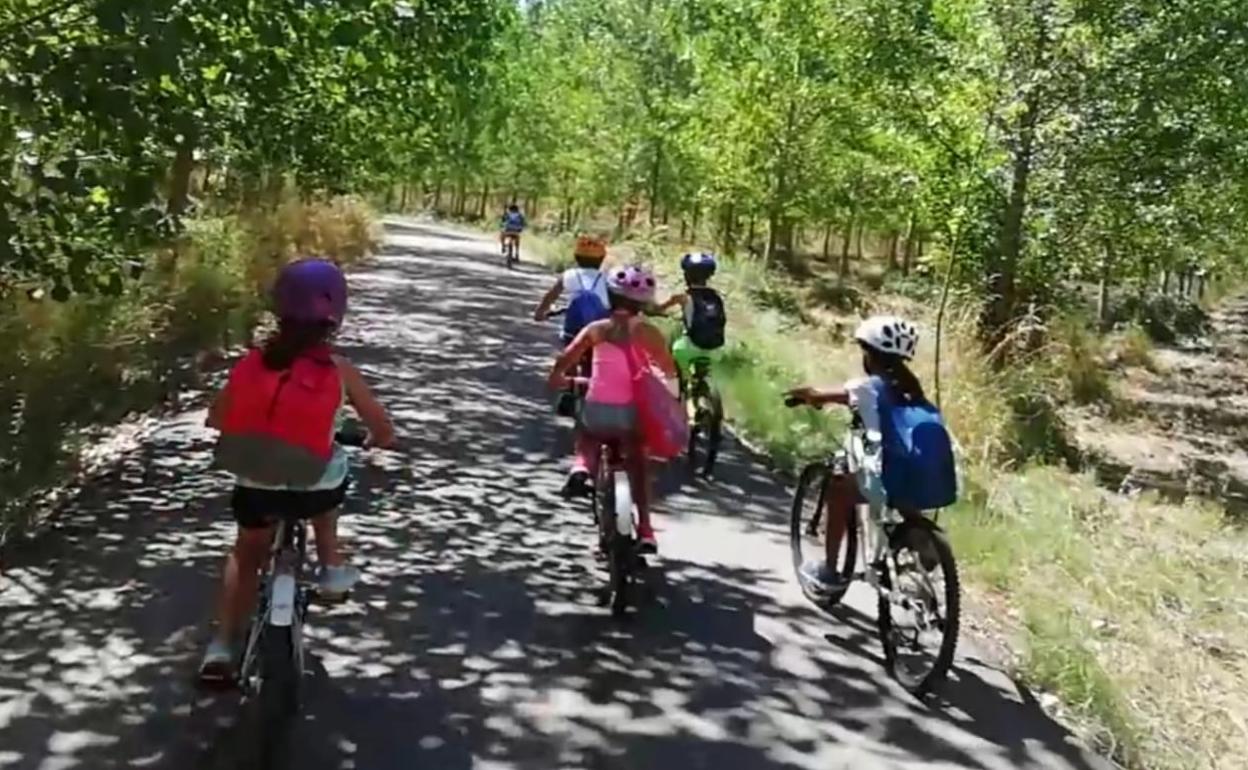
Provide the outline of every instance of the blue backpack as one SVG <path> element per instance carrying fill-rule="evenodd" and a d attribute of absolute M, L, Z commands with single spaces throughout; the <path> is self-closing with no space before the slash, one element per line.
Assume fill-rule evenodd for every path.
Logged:
<path fill-rule="evenodd" d="M 949 506 L 957 500 L 957 479 L 952 441 L 938 409 L 926 400 L 907 402 L 899 398 L 882 380 L 877 387 L 881 424 L 883 459 L 883 483 L 891 506 L 902 509 L 931 510 Z"/>
<path fill-rule="evenodd" d="M 568 339 L 575 337 L 582 329 L 590 323 L 610 316 L 610 310 L 596 290 L 599 282 L 603 280 L 603 275 L 600 271 L 595 277 L 593 282 L 587 289 L 584 285 L 581 273 L 576 274 L 581 288 L 570 301 L 565 314 L 563 332 Z"/>

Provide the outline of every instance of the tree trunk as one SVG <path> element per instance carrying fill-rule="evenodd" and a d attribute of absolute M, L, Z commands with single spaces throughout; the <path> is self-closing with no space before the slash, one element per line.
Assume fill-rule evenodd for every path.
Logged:
<path fill-rule="evenodd" d="M 1163 295 L 1168 295 L 1170 291 L 1171 273 L 1170 269 L 1163 269 L 1162 274 L 1162 281 L 1161 290 Z"/>
<path fill-rule="evenodd" d="M 863 242 L 865 226 L 863 222 L 859 222 L 856 239 L 856 258 L 859 263 L 861 263 L 864 255 L 863 250 Z"/>
<path fill-rule="evenodd" d="M 649 183 L 649 208 L 648 217 L 650 226 L 653 227 L 656 223 L 656 215 L 659 203 L 659 190 L 661 178 L 661 167 L 663 158 L 662 143 L 656 143 Z"/>
<path fill-rule="evenodd" d="M 1105 244 L 1103 248 L 1098 291 L 1097 314 L 1098 324 L 1102 330 L 1107 328 L 1109 316 L 1109 299 L 1113 265 L 1113 256 L 1109 245 Z"/>
<path fill-rule="evenodd" d="M 756 236 L 756 231 L 757 223 L 756 216 L 752 213 L 750 216 L 746 242 L 746 248 L 748 253 L 753 253 Z"/>
<path fill-rule="evenodd" d="M 830 258 L 830 252 L 831 240 L 833 229 L 831 223 L 825 224 L 822 245 L 822 259 L 826 264 Z"/>
<path fill-rule="evenodd" d="M 838 279 L 843 285 L 849 277 L 850 263 L 850 251 L 856 223 L 856 205 L 855 210 L 851 215 L 846 227 L 841 246 L 840 262 L 838 272 Z"/>
<path fill-rule="evenodd" d="M 697 241 L 699 237 L 700 215 L 701 215 L 700 204 L 695 203 L 692 211 L 691 234 L 693 240 Z"/>
<path fill-rule="evenodd" d="M 913 265 L 914 255 L 914 243 L 916 232 L 916 215 L 912 211 L 908 221 L 905 239 L 905 248 L 903 254 L 903 259 L 902 270 L 903 276 L 909 276 Z"/>
<path fill-rule="evenodd" d="M 191 177 L 194 170 L 194 139 L 189 132 L 183 135 L 177 146 L 172 168 L 168 205 L 168 212 L 175 216 L 181 215 L 189 206 Z"/>
<path fill-rule="evenodd" d="M 485 219 L 487 210 L 487 205 L 490 194 L 490 186 L 488 181 L 484 183 L 481 195 L 478 212 L 477 219 Z"/>
<path fill-rule="evenodd" d="M 734 248 L 734 233 L 736 216 L 733 204 L 730 202 L 725 207 L 721 232 L 721 243 L 723 250 L 727 253 L 732 253 Z"/>
<path fill-rule="evenodd" d="M 888 272 L 895 272 L 898 267 L 898 251 L 899 233 L 896 231 L 892 231 L 889 237 L 887 249 L 887 268 Z"/>
<path fill-rule="evenodd" d="M 433 205 L 432 207 L 435 214 L 441 214 L 441 200 L 443 185 L 443 181 L 441 177 L 439 177 L 435 184 L 433 198 Z"/>

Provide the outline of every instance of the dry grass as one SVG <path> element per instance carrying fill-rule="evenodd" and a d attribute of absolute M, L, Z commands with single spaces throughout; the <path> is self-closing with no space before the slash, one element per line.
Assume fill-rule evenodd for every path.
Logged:
<path fill-rule="evenodd" d="M 1134 333 L 1107 343 L 1074 318 L 1052 323 L 1013 368 L 998 372 L 987 365 L 974 334 L 975 307 L 952 311 L 945 331 L 941 370 L 943 409 L 960 446 L 964 497 L 947 521 L 970 590 L 1006 611 L 986 620 L 1008 636 L 1020 677 L 1059 696 L 1064 714 L 1090 742 L 1130 767 L 1148 770 L 1226 770 L 1245 766 L 1248 742 L 1248 534 L 1228 526 L 1223 511 L 1208 505 L 1166 503 L 1152 497 L 1126 498 L 1103 491 L 1088 478 L 1056 466 L 1033 466 L 1067 456 L 1059 409 L 1064 402 L 1111 399 L 1108 360 L 1142 365 L 1147 349 Z M 723 371 L 717 376 L 733 426 L 789 467 L 828 450 L 840 438 L 844 420 L 783 409 L 778 395 L 790 384 L 807 381 L 835 383 L 860 373 L 860 354 L 845 335 L 858 315 L 812 299 L 801 284 L 762 269 L 757 260 L 729 258 L 715 280 L 728 304 L 731 343 Z M 869 311 L 896 310 L 919 320 L 926 340 L 915 368 L 931 391 L 934 369 L 930 307 L 900 297 L 874 298 Z M 619 258 L 644 260 L 656 266 L 665 286 L 679 280 L 675 265 L 678 248 L 653 238 L 614 248 Z M 529 235 L 526 247 L 559 260 L 567 246 Z"/>
<path fill-rule="evenodd" d="M 371 212 L 356 199 L 337 199 L 323 203 L 285 202 L 271 217 L 260 214 L 206 218 L 189 223 L 186 237 L 171 250 L 149 256 L 148 269 L 117 297 L 75 297 L 63 303 L 11 295 L 0 300 L 0 333 L 12 351 L 0 363 L 0 529 L 0 544 L 13 528 L 27 525 L 25 502 L 32 493 L 61 479 L 73 462 L 80 428 L 113 422 L 132 412 L 146 410 L 189 382 L 195 374 L 189 360 L 194 354 L 245 340 L 264 306 L 263 291 L 278 266 L 296 254 L 317 254 L 350 263 L 369 253 L 378 243 Z"/>

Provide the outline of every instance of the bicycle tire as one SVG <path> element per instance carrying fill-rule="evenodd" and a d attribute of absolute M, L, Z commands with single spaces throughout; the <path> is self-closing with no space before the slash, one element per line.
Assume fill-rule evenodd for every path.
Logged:
<path fill-rule="evenodd" d="M 706 442 L 706 456 L 703 466 L 703 474 L 707 479 L 712 476 L 722 442 L 724 416 L 721 397 L 717 391 L 712 388 L 708 396 L 709 409 L 708 414 Z"/>
<path fill-rule="evenodd" d="M 802 549 L 802 544 L 808 523 L 805 508 L 808 496 L 812 494 L 816 495 L 816 511 L 823 511 L 828 479 L 831 471 L 826 462 L 808 464 L 801 472 L 793 500 L 790 519 L 790 545 L 792 566 L 799 586 L 808 600 L 817 605 L 827 609 L 839 603 L 848 589 L 848 583 L 854 577 L 858 554 L 858 516 L 851 515 L 843 538 L 844 562 L 837 571 L 847 580 L 844 587 L 828 592 L 817 591 L 803 575 L 801 569 L 805 556 Z"/>
<path fill-rule="evenodd" d="M 260 640 L 260 677 L 259 702 L 261 717 L 266 725 L 280 724 L 295 714 L 298 708 L 300 674 L 295 656 L 293 637 L 293 627 L 268 625 L 263 631 Z"/>
<path fill-rule="evenodd" d="M 621 619 L 625 617 L 631 602 L 632 574 L 632 561 L 635 557 L 633 553 L 632 544 L 617 535 L 613 538 L 610 556 L 612 579 L 611 613 L 614 618 Z"/>
<path fill-rule="evenodd" d="M 927 519 L 917 518 L 902 522 L 890 537 L 890 551 L 894 552 L 904 544 L 913 543 L 915 537 L 927 539 L 933 547 L 944 578 L 944 595 L 945 609 L 941 643 L 935 662 L 925 675 L 918 677 L 910 676 L 900 664 L 896 637 L 893 632 L 891 601 L 885 593 L 881 593 L 878 600 L 877 623 L 886 665 L 891 676 L 916 697 L 922 697 L 930 693 L 944 681 L 952 667 L 956 653 L 960 624 L 960 579 L 955 558 L 944 531 Z M 891 593 L 893 587 L 890 570 L 880 570 L 880 585 Z"/>

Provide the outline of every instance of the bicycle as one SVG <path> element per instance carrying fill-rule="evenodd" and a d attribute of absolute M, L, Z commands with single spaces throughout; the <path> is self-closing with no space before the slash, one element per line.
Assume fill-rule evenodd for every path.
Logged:
<path fill-rule="evenodd" d="M 255 701 L 261 720 L 266 724 L 282 722 L 297 713 L 300 703 L 300 685 L 304 670 L 304 649 L 302 631 L 314 586 L 303 576 L 306 562 L 307 521 L 279 515 L 275 527 L 269 560 L 261 576 L 258 604 L 246 634 L 246 641 L 239 659 L 234 680 L 245 703 Z M 359 447 L 365 444 L 365 434 L 340 430 L 334 438 L 340 445 Z"/>
<path fill-rule="evenodd" d="M 515 232 L 503 232 L 501 236 L 502 244 L 502 252 L 505 259 L 505 266 L 510 270 L 514 264 L 519 262 L 519 240 L 520 234 Z"/>
<path fill-rule="evenodd" d="M 592 357 L 588 355 L 578 362 L 570 389 L 561 393 L 556 406 L 556 411 L 559 416 L 575 418 L 579 414 L 587 389 L 587 385 L 592 369 Z M 566 306 L 547 313 L 547 318 L 555 318 L 565 315 L 568 309 Z"/>
<path fill-rule="evenodd" d="M 721 444 L 724 416 L 721 396 L 710 379 L 711 358 L 699 357 L 692 360 L 689 382 L 681 381 L 681 395 L 686 405 L 690 426 L 687 450 L 687 456 L 690 470 L 696 473 L 699 437 L 705 442 L 705 459 L 702 469 L 703 477 L 711 478 Z"/>
<path fill-rule="evenodd" d="M 600 606 L 610 605 L 613 618 L 623 618 L 627 613 L 629 606 L 637 604 L 637 593 L 644 585 L 641 576 L 648 565 L 641 551 L 641 542 L 637 536 L 637 518 L 629 475 L 625 467 L 623 451 L 619 440 L 609 440 L 602 443 L 592 499 L 593 513 L 598 529 L 600 548 L 607 562 L 608 584 L 599 595 Z"/>
<path fill-rule="evenodd" d="M 877 628 L 890 674 L 907 690 L 918 697 L 929 693 L 943 681 L 953 664 L 960 626 L 960 582 L 954 554 L 934 512 L 904 512 L 886 505 L 858 504 L 849 518 L 837 557 L 830 567 L 845 581 L 843 586 L 825 593 L 804 574 L 801 568 L 807 560 L 806 547 L 821 555 L 825 550 L 822 530 L 826 528 L 826 497 L 833 472 L 855 474 L 854 458 L 862 452 L 846 451 L 828 460 L 810 463 L 801 471 L 791 510 L 790 543 L 793 566 L 805 597 L 827 610 L 840 601 L 854 580 L 863 580 L 877 592 Z M 856 417 L 848 439 L 858 447 L 867 447 L 867 437 Z M 923 637 L 934 633 L 939 636 L 934 655 L 922 650 Z M 789 407 L 804 405 L 803 401 L 790 398 L 784 402 Z M 814 498 L 813 511 L 806 508 L 810 497 Z M 856 571 L 860 557 L 865 567 Z"/>

